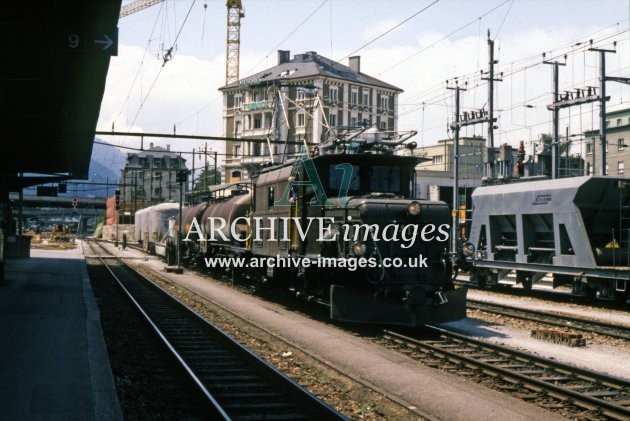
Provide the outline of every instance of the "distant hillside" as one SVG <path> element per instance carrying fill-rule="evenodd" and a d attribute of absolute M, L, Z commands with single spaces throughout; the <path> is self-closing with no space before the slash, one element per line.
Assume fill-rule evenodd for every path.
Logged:
<path fill-rule="evenodd" d="M 89 170 L 89 180 L 68 180 L 67 193 L 59 193 L 59 196 L 76 197 L 104 197 L 113 196 L 120 177 L 121 171 L 125 164 L 126 154 L 116 147 L 94 143 Z M 102 139 L 96 138 L 95 141 L 105 143 Z M 92 184 L 84 184 L 79 182 L 85 181 Z M 101 185 L 92 183 L 103 183 Z"/>
<path fill-rule="evenodd" d="M 89 171 L 89 181 L 93 183 L 102 183 L 107 184 L 102 186 L 81 184 L 76 185 L 76 195 L 79 197 L 93 196 L 98 197 L 104 197 L 113 195 L 119 180 L 122 168 L 124 167 L 126 159 L 126 154 L 116 147 L 95 143 L 93 149 Z M 68 194 L 74 195 L 74 185 L 68 185 Z M 96 137 L 95 141 L 105 143 L 102 139 Z M 106 185 L 109 184 L 109 189 Z"/>
<path fill-rule="evenodd" d="M 102 144 L 93 144 L 93 150 L 90 163 L 88 180 L 68 180 L 67 193 L 58 193 L 58 196 L 65 197 L 105 197 L 114 195 L 115 190 L 119 180 L 122 168 L 124 168 L 126 158 L 126 154 L 116 147 Z M 25 194 L 36 194 L 36 185 L 23 190 Z M 96 138 L 97 142 L 105 143 L 102 139 Z M 57 184 L 55 183 L 43 183 L 49 186 Z M 85 184 L 81 182 L 88 182 L 91 184 Z"/>

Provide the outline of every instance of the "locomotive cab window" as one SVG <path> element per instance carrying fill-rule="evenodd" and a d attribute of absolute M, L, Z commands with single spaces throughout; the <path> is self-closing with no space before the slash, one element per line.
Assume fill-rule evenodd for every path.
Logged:
<path fill-rule="evenodd" d="M 267 189 L 267 196 L 268 200 L 267 201 L 268 205 L 268 209 L 271 209 L 274 205 L 274 188 L 273 186 L 269 186 Z"/>
<path fill-rule="evenodd" d="M 390 193 L 401 194 L 401 168 L 393 165 L 368 165 L 362 166 L 358 165 L 346 166 L 341 166 L 334 164 L 330 164 L 329 169 L 328 189 L 332 191 L 338 191 L 349 182 L 348 193 Z"/>

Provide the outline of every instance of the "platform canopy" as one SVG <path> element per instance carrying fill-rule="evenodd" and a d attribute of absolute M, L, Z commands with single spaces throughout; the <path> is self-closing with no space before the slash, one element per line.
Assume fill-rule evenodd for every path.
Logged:
<path fill-rule="evenodd" d="M 0 16 L 0 38 L 4 47 L 0 65 L 0 130 L 3 150 L 0 159 L 5 191 L 14 191 L 19 188 L 40 183 L 48 175 L 77 179 L 87 178 L 95 131 L 111 56 L 117 54 L 117 28 L 121 0 L 44 0 L 35 2 L 11 1 L 6 3 Z M 24 172 L 24 177 L 17 176 Z"/>

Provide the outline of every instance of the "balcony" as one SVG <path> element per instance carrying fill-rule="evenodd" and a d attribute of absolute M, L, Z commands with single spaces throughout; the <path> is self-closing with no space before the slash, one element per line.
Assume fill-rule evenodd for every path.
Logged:
<path fill-rule="evenodd" d="M 244 104 L 244 108 L 246 111 L 259 110 L 271 108 L 273 101 L 271 100 L 264 100 L 262 101 L 258 101 L 246 103 Z"/>

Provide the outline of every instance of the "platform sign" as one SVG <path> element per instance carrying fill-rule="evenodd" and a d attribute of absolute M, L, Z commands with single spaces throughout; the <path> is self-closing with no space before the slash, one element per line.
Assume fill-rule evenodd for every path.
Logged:
<path fill-rule="evenodd" d="M 105 31 L 92 30 L 88 31 L 83 31 L 70 29 L 63 32 L 62 42 L 64 51 L 80 53 L 86 53 L 101 54 L 113 56 L 117 56 L 118 50 L 118 28 L 114 28 L 113 30 Z"/>

